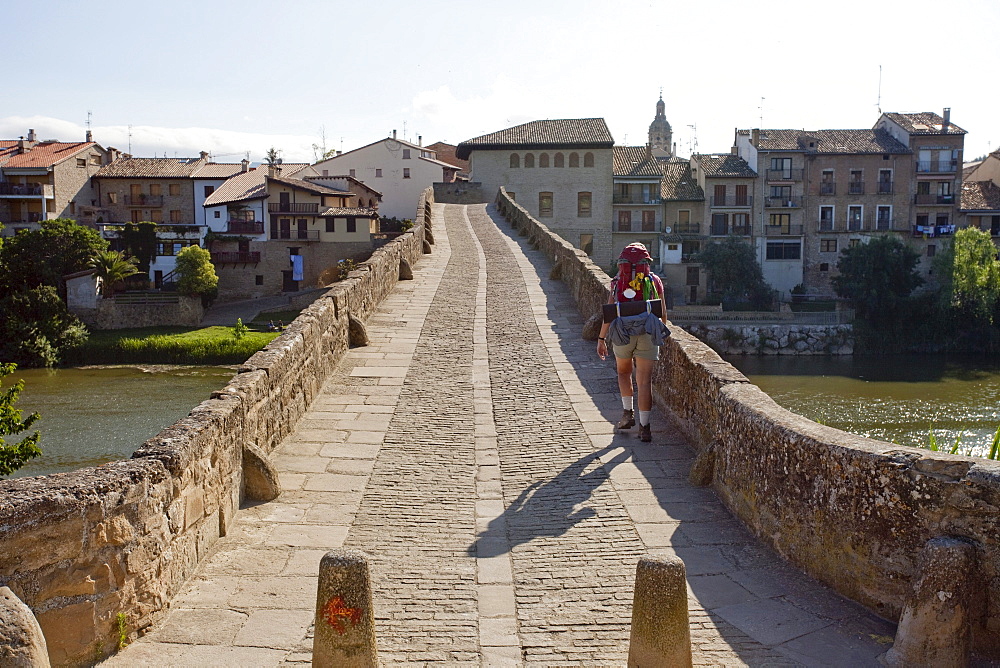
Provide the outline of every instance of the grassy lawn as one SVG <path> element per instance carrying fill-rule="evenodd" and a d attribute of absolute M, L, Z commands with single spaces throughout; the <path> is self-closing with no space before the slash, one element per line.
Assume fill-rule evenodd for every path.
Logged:
<path fill-rule="evenodd" d="M 234 338 L 232 327 L 216 326 L 201 328 L 179 327 L 158 327 L 135 329 L 92 331 L 85 345 L 72 352 L 67 360 L 68 364 L 156 363 L 163 364 L 207 364 L 211 365 L 240 364 L 279 335 L 275 332 L 266 332 L 266 318 L 259 327 L 247 325 L 251 328 L 239 341 Z"/>

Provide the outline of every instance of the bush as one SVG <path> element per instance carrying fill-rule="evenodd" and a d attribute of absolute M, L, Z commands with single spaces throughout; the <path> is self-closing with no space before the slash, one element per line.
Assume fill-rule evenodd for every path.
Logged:
<path fill-rule="evenodd" d="M 39 417 L 39 413 L 33 413 L 22 420 L 22 412 L 15 407 L 18 396 L 24 387 L 24 381 L 19 381 L 0 393 L 0 476 L 7 476 L 24 466 L 27 461 L 40 455 L 41 451 L 38 446 L 39 435 L 37 431 L 15 443 L 7 444 L 3 436 L 16 435 L 30 428 Z M 15 364 L 0 364 L 0 380 L 14 372 L 17 368 Z"/>
<path fill-rule="evenodd" d="M 29 367 L 48 367 L 61 363 L 67 354 L 82 344 L 88 337 L 87 329 L 76 317 L 70 314 L 53 286 L 44 285 L 39 287 L 14 293 L 0 299 L 0 312 L 3 316 L 0 320 L 0 361 L 13 362 Z"/>
<path fill-rule="evenodd" d="M 189 246 L 179 251 L 176 257 L 176 270 L 179 277 L 177 283 L 178 292 L 190 296 L 201 296 L 203 303 L 214 301 L 218 294 L 218 278 L 211 260 L 210 252 L 198 246 Z"/>

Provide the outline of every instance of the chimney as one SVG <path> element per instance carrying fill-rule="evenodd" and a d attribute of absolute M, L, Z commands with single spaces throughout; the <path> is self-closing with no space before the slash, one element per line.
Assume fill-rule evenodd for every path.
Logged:
<path fill-rule="evenodd" d="M 393 129 L 392 134 L 392 138 L 395 139 L 397 138 L 397 133 L 396 129 Z"/>
<path fill-rule="evenodd" d="M 674 141 L 672 145 L 671 156 L 676 156 L 677 154 L 677 143 Z"/>
<path fill-rule="evenodd" d="M 759 146 L 760 130 L 758 129 L 752 129 L 751 132 L 752 141 L 752 145 L 756 147 Z"/>
<path fill-rule="evenodd" d="M 89 130 L 87 130 L 87 136 L 86 141 L 90 142 L 94 141 L 94 133 Z"/>
<path fill-rule="evenodd" d="M 422 148 L 422 135 L 418 135 L 418 146 L 421 146 Z"/>
<path fill-rule="evenodd" d="M 342 155 L 342 151 L 337 149 L 336 154 L 338 156 Z"/>
<path fill-rule="evenodd" d="M 945 107 L 943 110 L 943 116 L 942 133 L 947 133 L 950 125 L 950 107 Z"/>
<path fill-rule="evenodd" d="M 249 160 L 245 158 L 241 161 L 241 171 L 244 173 L 248 172 L 249 166 Z"/>
<path fill-rule="evenodd" d="M 205 151 L 201 151 L 200 154 L 200 159 L 206 162 L 209 158 L 209 153 Z"/>
<path fill-rule="evenodd" d="M 736 146 L 732 146 L 731 149 L 731 155 L 738 155 L 738 149 Z"/>
<path fill-rule="evenodd" d="M 25 136 L 20 136 L 17 144 L 18 148 L 17 153 L 20 154 L 26 153 L 29 150 L 29 146 L 24 137 Z"/>
<path fill-rule="evenodd" d="M 272 165 L 268 164 L 268 178 L 276 178 L 280 176 L 280 169 L 276 165 Z"/>
<path fill-rule="evenodd" d="M 35 130 L 33 129 L 29 129 L 27 140 L 30 142 L 35 142 L 36 140 Z"/>

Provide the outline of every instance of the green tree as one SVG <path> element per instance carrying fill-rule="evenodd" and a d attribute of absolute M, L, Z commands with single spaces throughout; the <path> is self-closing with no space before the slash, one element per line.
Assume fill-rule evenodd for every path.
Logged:
<path fill-rule="evenodd" d="M 95 269 L 95 274 L 102 279 L 101 292 L 102 296 L 109 297 L 114 294 L 116 286 L 127 278 L 138 273 L 136 258 L 128 258 L 120 251 L 99 251 L 91 262 L 91 266 Z"/>
<path fill-rule="evenodd" d="M 198 295 L 202 297 L 203 303 L 210 303 L 217 294 L 218 278 L 211 260 L 210 252 L 198 246 L 188 246 L 180 251 L 176 257 L 176 270 L 178 275 L 177 288 L 181 294 L 192 296 Z"/>
<path fill-rule="evenodd" d="M 143 273 L 148 277 L 151 264 L 156 254 L 157 246 L 157 224 L 149 221 L 144 221 L 137 223 L 126 223 L 121 232 L 121 238 L 125 246 L 128 255 L 135 258 L 138 273 Z"/>
<path fill-rule="evenodd" d="M 272 146 L 267 152 L 264 159 L 265 163 L 270 166 L 277 166 L 281 164 L 281 161 L 279 156 L 280 152 Z"/>
<path fill-rule="evenodd" d="M 0 298 L 0 313 L 4 314 L 0 322 L 0 359 L 4 362 L 15 362 L 24 366 L 52 366 L 61 362 L 66 352 L 82 344 L 87 339 L 87 330 L 77 318 L 68 312 L 65 302 L 61 299 L 53 286 L 44 285 L 34 288 L 13 293 Z"/>
<path fill-rule="evenodd" d="M 709 274 L 713 291 L 721 294 L 723 301 L 743 303 L 749 303 L 754 309 L 769 309 L 774 297 L 774 292 L 767 284 L 752 247 L 738 237 L 730 236 L 724 241 L 710 244 L 697 255 L 696 259 L 705 267 Z"/>
<path fill-rule="evenodd" d="M 894 236 L 879 236 L 866 243 L 847 248 L 843 251 L 837 264 L 839 275 L 831 279 L 837 295 L 849 300 L 856 312 L 856 316 L 869 324 L 875 333 L 890 334 L 901 334 L 908 316 L 911 295 L 923 282 L 916 269 L 920 255 Z"/>
<path fill-rule="evenodd" d="M 944 256 L 945 274 L 942 278 L 944 295 L 960 323 L 990 325 L 994 323 L 994 312 L 1000 300 L 1000 262 L 997 258 L 997 251 L 989 232 L 970 227 L 958 230 Z"/>
<path fill-rule="evenodd" d="M 0 476 L 7 476 L 21 468 L 31 459 L 40 455 L 41 451 L 38 445 L 39 435 L 37 431 L 23 438 L 19 441 L 8 444 L 3 437 L 16 435 L 29 429 L 40 417 L 38 413 L 33 413 L 22 419 L 22 411 L 14 407 L 19 395 L 24 388 L 24 380 L 20 380 L 0 393 Z M 11 363 L 0 363 L 0 381 L 15 371 L 17 366 Z"/>
<path fill-rule="evenodd" d="M 29 230 L 8 238 L 0 249 L 0 296 L 47 285 L 55 287 L 61 297 L 65 299 L 65 284 L 62 276 L 89 268 L 90 263 L 97 253 L 108 248 L 108 244 L 95 230 L 81 226 L 70 218 L 42 221 L 40 230 Z"/>

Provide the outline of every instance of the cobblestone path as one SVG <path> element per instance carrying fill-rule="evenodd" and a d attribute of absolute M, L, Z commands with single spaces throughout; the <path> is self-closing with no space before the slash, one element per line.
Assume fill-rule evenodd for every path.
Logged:
<path fill-rule="evenodd" d="M 639 443 L 635 432 L 615 434 L 612 423 L 621 412 L 612 360 L 599 361 L 590 342 L 580 341 L 581 318 L 559 282 L 548 279 L 549 264 L 487 206 L 434 205 L 436 244 L 368 322 L 369 347 L 351 349 L 307 414 L 274 454 L 285 492 L 276 501 L 242 509 L 235 526 L 148 634 L 109 661 L 107 665 L 286 665 L 310 662 L 318 562 L 327 550 L 343 546 L 361 549 L 371 556 L 379 655 L 383 665 L 542 666 L 624 666 L 626 661 L 635 563 L 642 552 L 673 552 L 685 561 L 696 666 L 875 666 L 895 629 L 809 579 L 757 543 L 724 509 L 711 490 L 691 488 L 687 481 L 692 452 L 663 417 L 654 413 L 652 444 Z"/>

